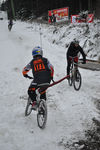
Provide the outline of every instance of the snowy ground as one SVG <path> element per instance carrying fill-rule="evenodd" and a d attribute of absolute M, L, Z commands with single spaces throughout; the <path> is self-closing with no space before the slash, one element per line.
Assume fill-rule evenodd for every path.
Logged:
<path fill-rule="evenodd" d="M 40 38 L 40 34 L 39 25 L 35 23 L 31 24 L 17 21 L 13 27 L 11 32 L 8 31 L 7 26 L 7 22 L 7 20 L 0 21 L 0 76 L 0 150 L 36 150 L 65 150 L 72 150 L 67 147 L 67 143 L 71 144 L 72 143 L 79 140 L 85 138 L 84 131 L 91 128 L 93 118 L 100 119 L 98 112 L 94 104 L 95 99 L 100 99 L 100 71 L 93 71 L 82 69 L 80 69 L 81 74 L 83 79 L 81 88 L 78 92 L 68 85 L 67 81 L 65 80 L 59 84 L 53 87 L 48 89 L 47 94 L 48 116 L 47 125 L 44 130 L 39 129 L 37 125 L 36 118 L 36 114 L 34 111 L 29 117 L 25 117 L 24 114 L 26 103 L 27 93 L 27 89 L 31 81 L 22 77 L 22 71 L 23 67 L 32 59 L 31 53 L 33 47 L 41 44 L 41 38 L 42 36 L 42 45 L 44 52 L 44 56 L 47 57 L 54 66 L 55 72 L 54 80 L 58 80 L 66 75 L 66 48 L 59 44 L 53 44 L 51 41 L 55 35 L 49 38 L 47 30 L 47 25 L 41 27 L 43 33 Z M 54 26 L 50 27 L 52 33 Z"/>

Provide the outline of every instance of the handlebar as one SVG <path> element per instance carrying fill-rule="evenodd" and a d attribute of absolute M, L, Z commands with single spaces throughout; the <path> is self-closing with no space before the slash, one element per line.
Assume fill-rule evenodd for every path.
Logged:
<path fill-rule="evenodd" d="M 85 64 L 86 62 L 85 63 L 83 59 L 78 59 L 78 62 L 75 62 L 74 59 L 75 58 L 77 57 L 73 57 L 69 56 L 69 57 L 71 60 L 71 62 L 77 65 L 80 64 Z"/>
<path fill-rule="evenodd" d="M 79 61 L 78 64 L 85 64 L 87 63 L 83 61 Z"/>

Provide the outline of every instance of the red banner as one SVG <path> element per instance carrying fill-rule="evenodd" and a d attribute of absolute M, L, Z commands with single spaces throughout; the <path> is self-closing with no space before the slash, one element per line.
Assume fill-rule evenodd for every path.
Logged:
<path fill-rule="evenodd" d="M 71 15 L 71 23 L 82 23 L 83 22 L 92 23 L 94 18 L 94 14 L 88 14 L 87 18 L 83 19 L 85 18 L 80 18 L 80 16 L 78 15 Z"/>
<path fill-rule="evenodd" d="M 49 23 L 56 22 L 64 21 L 68 20 L 69 11 L 68 13 L 69 8 L 68 7 L 64 8 L 56 9 L 48 11 L 48 21 Z"/>

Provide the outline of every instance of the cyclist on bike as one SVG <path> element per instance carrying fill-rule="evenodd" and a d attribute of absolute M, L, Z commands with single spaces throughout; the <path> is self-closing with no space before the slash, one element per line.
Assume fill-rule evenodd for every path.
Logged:
<path fill-rule="evenodd" d="M 70 45 L 66 54 L 67 62 L 67 75 L 69 75 L 71 63 L 72 57 L 74 57 L 74 62 L 77 63 L 78 63 L 78 53 L 80 52 L 82 54 L 83 58 L 83 64 L 87 63 L 86 62 L 86 56 L 82 48 L 79 44 L 79 41 L 75 40 L 73 41 L 72 41 Z"/>
<path fill-rule="evenodd" d="M 50 63 L 47 58 L 43 57 L 43 53 L 42 48 L 38 46 L 38 47 L 33 48 L 32 53 L 33 58 L 30 62 L 30 63 L 25 66 L 27 67 L 24 67 L 23 72 L 22 71 L 24 77 L 28 78 L 26 77 L 28 77 L 27 73 L 31 70 L 29 69 L 32 69 L 33 76 L 34 78 L 30 85 L 28 89 L 28 94 L 32 101 L 32 108 L 35 109 L 36 105 L 36 92 L 35 92 L 38 87 L 43 85 L 44 83 L 48 85 L 53 78 L 54 71 L 53 67 Z M 40 99 L 42 99 L 42 98 L 46 100 L 46 88 L 44 88 L 40 96 Z"/>

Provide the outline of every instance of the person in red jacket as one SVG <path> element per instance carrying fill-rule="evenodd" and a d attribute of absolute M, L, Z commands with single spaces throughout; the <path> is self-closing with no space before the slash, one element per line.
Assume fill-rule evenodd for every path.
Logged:
<path fill-rule="evenodd" d="M 32 105 L 34 108 L 33 109 L 35 108 L 36 100 L 36 92 L 35 92 L 37 88 L 45 83 L 46 84 L 50 84 L 51 80 L 53 80 L 53 76 L 54 72 L 53 66 L 50 63 L 47 58 L 43 57 L 43 53 L 42 48 L 38 46 L 38 47 L 33 48 L 32 53 L 33 58 L 24 68 L 22 72 L 24 77 L 26 77 L 27 79 L 28 75 L 27 73 L 31 70 L 32 70 L 32 73 L 34 78 L 30 85 L 28 89 L 28 94 L 31 99 L 33 104 Z M 41 96 L 40 94 L 40 99 L 42 99 L 42 98 L 46 100 L 46 91 L 44 88 L 44 92 L 42 92 Z"/>

